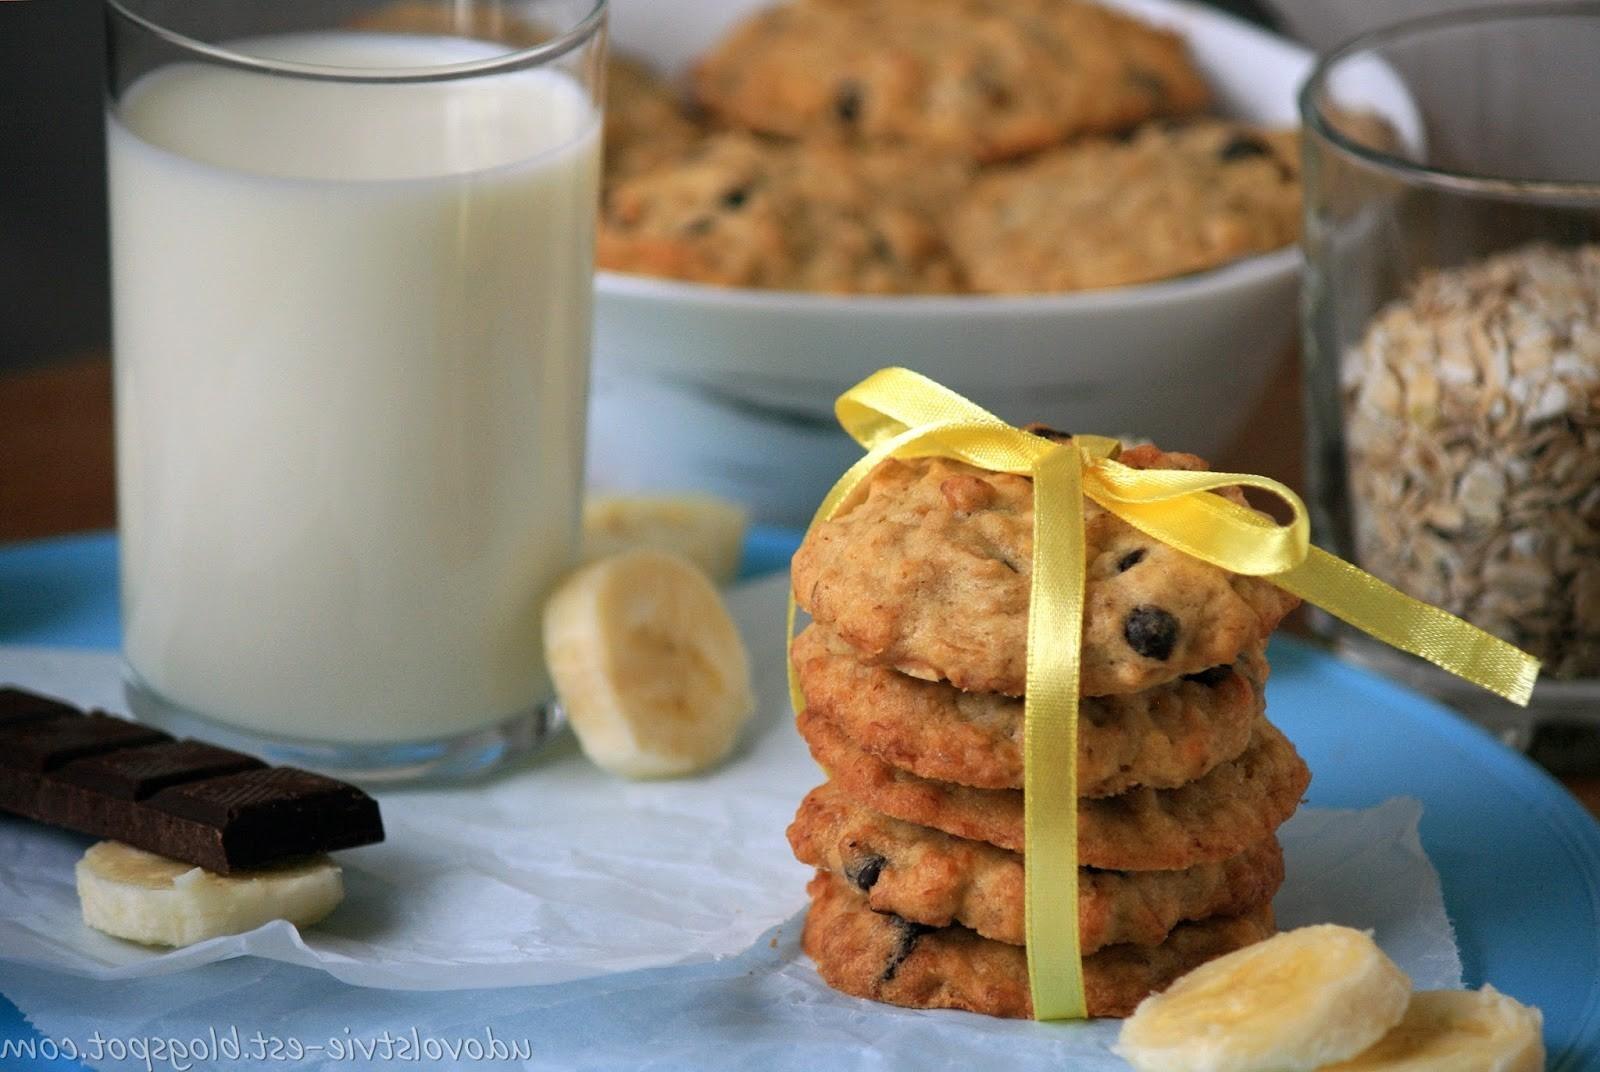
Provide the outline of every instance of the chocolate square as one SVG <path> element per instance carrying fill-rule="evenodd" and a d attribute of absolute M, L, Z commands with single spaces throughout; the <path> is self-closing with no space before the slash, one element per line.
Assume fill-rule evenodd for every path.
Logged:
<path fill-rule="evenodd" d="M 196 740 L 186 739 L 141 746 L 75 760 L 61 767 L 54 776 L 63 783 L 81 786 L 120 800 L 139 801 L 174 785 L 265 767 L 265 763 L 255 757 Z"/>
<path fill-rule="evenodd" d="M 112 717 L 102 712 L 93 712 L 83 717 L 54 719 L 10 725 L 0 729 L 0 767 L 39 772 L 49 772 L 75 759 L 171 739 L 169 734 L 129 721 Z"/>

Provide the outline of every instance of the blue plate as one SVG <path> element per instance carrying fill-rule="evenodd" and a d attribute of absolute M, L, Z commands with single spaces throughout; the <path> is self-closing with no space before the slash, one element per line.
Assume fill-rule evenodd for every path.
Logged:
<path fill-rule="evenodd" d="M 1600 828 L 1567 791 L 1541 770 L 1447 709 L 1299 642 L 1278 638 L 1271 647 L 1270 715 L 1294 741 L 1316 774 L 1307 799 L 1320 807 L 1364 807 L 1401 794 L 1423 801 L 1422 840 L 1442 879 L 1446 904 L 1455 925 L 1467 984 L 1487 983 L 1543 1009 L 1553 1071 L 1600 1070 Z M 111 647 L 117 644 L 115 541 L 107 534 L 47 541 L 0 550 L 0 643 Z M 797 534 L 782 530 L 757 530 L 746 547 L 746 576 L 783 567 Z M 38 1038 L 12 1005 L 0 1001 L 0 1041 Z M 0 1063 L 7 1071 L 72 1067 L 63 1062 Z"/>

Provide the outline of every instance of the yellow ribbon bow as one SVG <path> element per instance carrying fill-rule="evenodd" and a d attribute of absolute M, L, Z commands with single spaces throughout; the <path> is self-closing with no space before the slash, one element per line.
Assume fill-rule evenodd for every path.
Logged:
<path fill-rule="evenodd" d="M 1105 437 L 1081 435 L 1060 443 L 1012 427 L 960 395 L 910 370 L 889 367 L 870 376 L 837 399 L 836 412 L 840 425 L 868 451 L 828 492 L 811 524 L 826 521 L 879 463 L 890 457 L 947 457 L 988 470 L 1031 476 L 1034 484 L 1034 538 L 1026 656 L 1024 738 L 1025 874 L 1025 941 L 1034 1015 L 1039 1021 L 1086 1017 L 1078 927 L 1076 745 L 1085 563 L 1081 497 L 1086 495 L 1130 525 L 1182 552 L 1236 574 L 1259 576 L 1370 634 L 1519 704 L 1526 705 L 1540 666 L 1535 658 L 1445 612 L 1413 599 L 1342 560 L 1310 545 L 1305 506 L 1294 492 L 1276 481 L 1248 474 L 1134 469 L 1115 461 L 1118 443 Z M 1232 485 L 1268 490 L 1290 506 L 1293 519 L 1285 526 L 1209 492 Z M 790 665 L 790 688 L 797 712 L 803 703 Z M 791 594 L 788 633 L 793 634 L 795 607 Z"/>

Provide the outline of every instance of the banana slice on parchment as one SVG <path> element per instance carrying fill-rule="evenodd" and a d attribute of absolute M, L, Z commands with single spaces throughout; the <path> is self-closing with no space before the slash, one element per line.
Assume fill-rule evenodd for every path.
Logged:
<path fill-rule="evenodd" d="M 588 562 L 629 550 L 651 548 L 679 554 L 694 562 L 719 584 L 730 583 L 737 574 L 748 517 L 744 509 L 728 501 L 706 494 L 655 495 L 592 495 L 585 501 L 583 515 L 583 559 Z"/>
<path fill-rule="evenodd" d="M 1114 1050 L 1142 1072 L 1308 1072 L 1364 1052 L 1401 1021 L 1410 998 L 1410 981 L 1366 933 L 1345 927 L 1321 925 L 1290 931 L 1209 962 L 1175 982 L 1167 991 L 1145 999 L 1123 1026 Z"/>
<path fill-rule="evenodd" d="M 1328 1067 L 1324 1072 L 1543 1072 L 1546 1066 L 1540 1012 L 1486 986 L 1481 991 L 1425 991 L 1414 994 L 1403 1020 L 1374 1046 L 1350 1060 Z"/>
<path fill-rule="evenodd" d="M 731 750 L 740 729 L 755 709 L 746 648 L 720 596 L 705 574 L 684 558 L 657 550 L 636 550 L 584 565 L 565 580 L 545 606 L 544 634 L 547 660 L 561 703 L 585 753 L 605 770 L 631 777 L 672 777 L 711 767 Z"/>
<path fill-rule="evenodd" d="M 344 896 L 341 868 L 325 855 L 274 867 L 221 875 L 117 842 L 105 841 L 91 846 L 76 866 L 76 883 L 85 924 L 109 934 L 145 944 L 181 947 L 221 935 L 241 933 L 278 918 L 303 926 L 320 921 L 336 908 Z"/>

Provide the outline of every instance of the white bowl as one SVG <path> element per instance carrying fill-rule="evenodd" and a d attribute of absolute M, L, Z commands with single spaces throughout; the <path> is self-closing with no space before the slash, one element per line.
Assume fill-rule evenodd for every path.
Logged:
<path fill-rule="evenodd" d="M 1011 421 L 1041 420 L 1069 431 L 1143 435 L 1171 448 L 1212 454 L 1232 436 L 1295 332 L 1300 251 L 1292 247 L 1194 275 L 1157 283 L 1056 295 L 844 296 L 718 287 L 602 271 L 598 273 L 590 441 L 590 482 L 610 488 L 698 488 L 746 502 L 760 521 L 803 524 L 827 488 L 860 452 L 833 423 L 833 401 L 841 391 L 883 365 L 905 365 L 933 377 Z M 1107 0 L 1186 35 L 1226 114 L 1288 126 L 1296 121 L 1295 92 L 1312 64 L 1306 50 L 1203 5 L 1172 0 Z M 771 0 L 612 0 L 612 43 L 679 74 L 735 20 Z"/>

